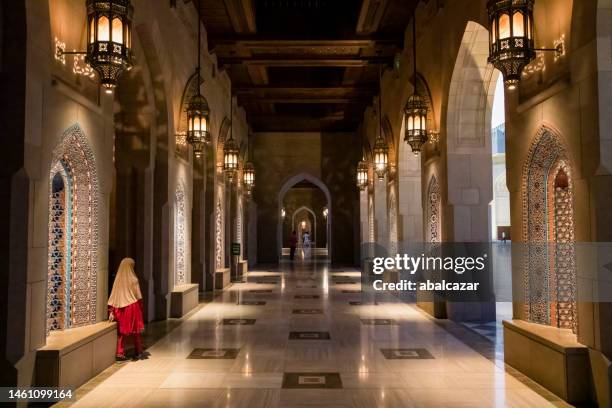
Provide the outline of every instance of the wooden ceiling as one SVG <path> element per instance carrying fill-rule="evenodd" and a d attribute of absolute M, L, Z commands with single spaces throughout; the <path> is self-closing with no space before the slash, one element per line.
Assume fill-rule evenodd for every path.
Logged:
<path fill-rule="evenodd" d="M 249 122 L 254 131 L 354 131 L 361 121 L 364 110 L 378 92 L 379 68 L 384 65 L 392 65 L 395 56 L 403 46 L 403 34 L 418 0 L 200 0 L 200 14 L 208 33 L 209 50 L 217 55 L 220 68 L 227 70 L 232 80 L 232 92 L 246 110 Z"/>

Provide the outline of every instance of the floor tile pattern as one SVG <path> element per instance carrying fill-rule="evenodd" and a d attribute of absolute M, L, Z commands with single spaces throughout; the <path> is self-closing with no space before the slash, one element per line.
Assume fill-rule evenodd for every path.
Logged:
<path fill-rule="evenodd" d="M 59 406 L 92 407 L 234 407 L 238 408 L 289 407 L 363 408 L 376 407 L 538 407 L 563 406 L 559 399 L 509 367 L 498 358 L 496 344 L 465 326 L 445 320 L 435 321 L 414 305 L 404 303 L 393 297 L 372 296 L 365 291 L 347 291 L 343 284 L 334 284 L 334 279 L 359 281 L 360 272 L 349 269 L 330 269 L 328 263 L 317 260 L 311 263 L 281 263 L 278 268 L 268 268 L 249 272 L 245 282 L 232 285 L 170 330 L 149 347 L 147 359 L 116 364 L 78 390 L 76 402 Z M 218 350 L 239 349 L 234 358 L 188 358 L 196 349 L 208 351 L 209 356 L 219 355 Z M 329 339 L 322 341 L 303 341 L 291 338 L 292 332 L 329 333 Z M 280 284 L 267 286 L 253 282 L 259 276 L 274 276 Z M 293 309 L 321 309 L 321 314 L 294 314 Z M 259 293 L 265 293 L 265 306 L 246 303 L 260 298 Z M 405 358 L 386 358 L 382 350 L 387 350 Z M 295 295 L 318 295 L 319 299 L 296 299 Z M 434 358 L 411 358 L 425 356 L 425 351 Z"/>

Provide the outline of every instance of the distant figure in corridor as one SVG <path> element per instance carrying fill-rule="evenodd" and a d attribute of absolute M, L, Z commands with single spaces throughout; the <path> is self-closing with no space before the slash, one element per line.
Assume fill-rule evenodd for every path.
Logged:
<path fill-rule="evenodd" d="M 142 297 L 138 279 L 134 271 L 135 260 L 129 258 L 124 258 L 119 265 L 118 272 L 115 278 L 110 296 L 108 301 L 109 321 L 117 321 L 117 346 L 116 355 L 117 359 L 122 360 L 126 359 L 124 348 L 124 340 L 126 336 L 134 335 L 135 358 L 140 358 L 143 351 L 140 334 L 144 330 L 144 326 L 142 310 Z"/>
<path fill-rule="evenodd" d="M 292 261 L 294 260 L 296 248 L 298 243 L 298 239 L 297 234 L 295 230 L 293 230 L 291 235 L 289 239 L 290 251 L 290 260 Z"/>
<path fill-rule="evenodd" d="M 311 245 L 310 236 L 308 231 L 305 231 L 303 235 L 303 259 L 311 258 L 310 257 L 310 251 Z"/>

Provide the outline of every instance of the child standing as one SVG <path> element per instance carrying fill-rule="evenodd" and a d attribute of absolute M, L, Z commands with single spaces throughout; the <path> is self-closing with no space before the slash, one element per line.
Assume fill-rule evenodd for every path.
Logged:
<path fill-rule="evenodd" d="M 109 321 L 117 321 L 117 348 L 116 355 L 118 360 L 125 360 L 124 343 L 124 338 L 133 334 L 136 353 L 136 358 L 140 357 L 143 352 L 140 334 L 144 329 L 144 325 L 142 311 L 142 297 L 137 276 L 134 271 L 135 260 L 129 258 L 124 258 L 121 262 L 113 284 L 112 290 L 108 301 Z"/>

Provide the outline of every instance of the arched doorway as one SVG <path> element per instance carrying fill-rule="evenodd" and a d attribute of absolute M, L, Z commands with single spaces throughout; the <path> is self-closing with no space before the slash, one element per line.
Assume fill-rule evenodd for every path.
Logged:
<path fill-rule="evenodd" d="M 499 71 L 488 63 L 489 31 L 476 22 L 469 21 L 466 26 L 451 79 L 447 117 L 447 192 L 449 216 L 444 224 L 446 240 L 458 243 L 490 243 L 504 236 L 510 239 L 509 194 L 506 189 L 499 188 L 499 180 L 505 180 L 505 127 L 505 111 L 503 82 Z M 497 320 L 500 325 L 502 319 L 511 317 L 511 254 L 509 248 L 502 248 L 495 241 L 492 245 L 492 266 L 490 280 L 495 283 L 495 297 L 507 303 L 497 305 L 495 301 L 479 303 L 480 313 L 475 309 L 469 313 L 459 312 L 450 314 L 452 319 L 460 320 L 464 318 L 491 321 Z M 495 180 L 501 193 L 496 197 Z M 503 315 L 497 315 L 499 305 Z"/>
<path fill-rule="evenodd" d="M 280 189 L 278 197 L 278 209 L 279 219 L 277 231 L 277 251 L 280 260 L 283 255 L 283 248 L 288 248 L 290 234 L 296 227 L 293 216 L 304 212 L 304 207 L 309 209 L 310 222 L 316 223 L 316 228 L 309 229 L 309 234 L 316 234 L 311 239 L 315 247 L 313 252 L 331 258 L 332 245 L 331 226 L 333 211 L 332 206 L 331 195 L 328 188 L 321 180 L 307 173 L 300 173 L 287 180 Z M 327 209 L 327 216 L 324 216 L 324 209 Z M 284 211 L 285 217 L 280 215 Z M 299 236 L 301 242 L 303 237 Z"/>

